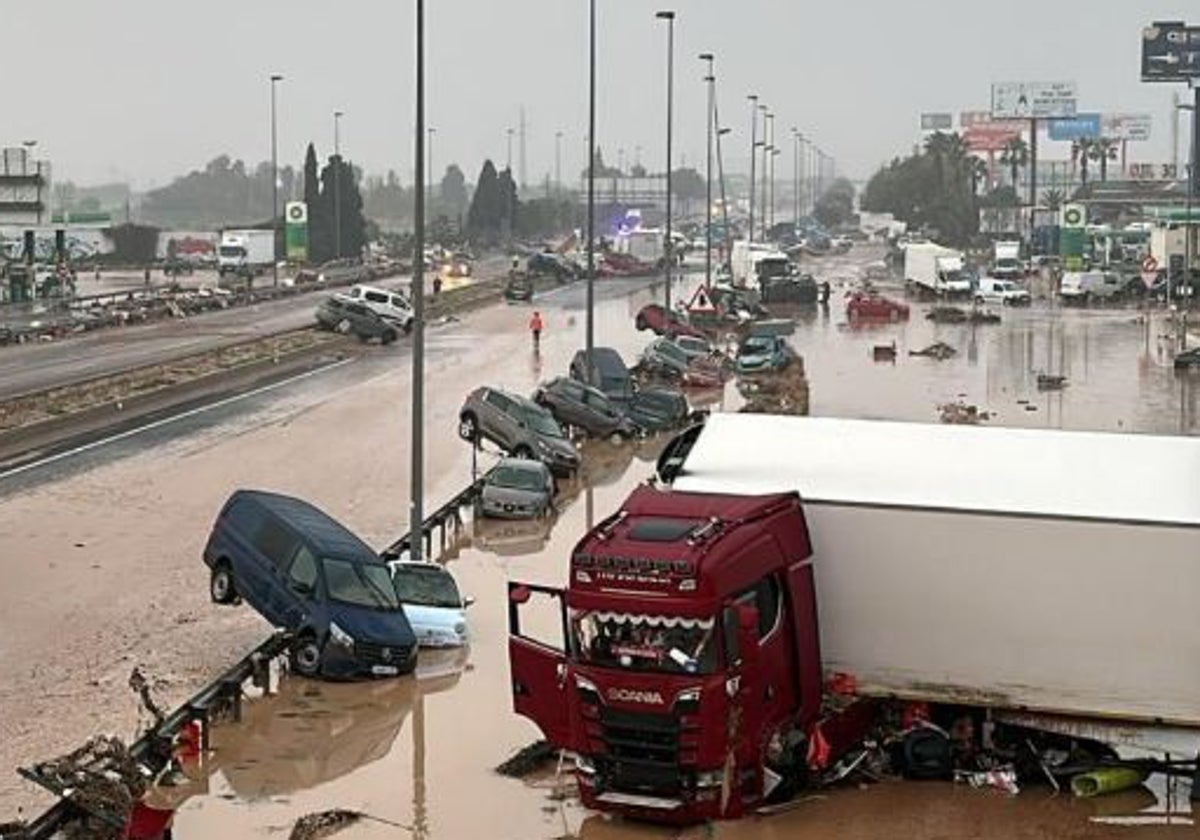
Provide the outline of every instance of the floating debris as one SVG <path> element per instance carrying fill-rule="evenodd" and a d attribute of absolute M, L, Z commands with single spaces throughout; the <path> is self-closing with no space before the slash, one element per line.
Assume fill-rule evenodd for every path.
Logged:
<path fill-rule="evenodd" d="M 889 345 L 874 345 L 872 352 L 874 361 L 895 361 L 897 353 L 897 349 L 894 341 Z"/>
<path fill-rule="evenodd" d="M 547 740 L 540 740 L 532 743 L 523 748 L 496 768 L 495 773 L 514 778 L 523 778 L 537 771 L 557 758 L 558 752 Z"/>
<path fill-rule="evenodd" d="M 937 406 L 940 416 L 941 422 L 949 424 L 972 425 L 977 425 L 990 419 L 991 413 L 980 410 L 977 405 L 968 404 L 960 400 L 952 403 L 948 403 Z"/>
<path fill-rule="evenodd" d="M 1039 373 L 1037 376 L 1037 386 L 1039 391 L 1060 390 L 1066 386 L 1067 382 L 1067 377 L 1063 375 L 1055 375 Z"/>
<path fill-rule="evenodd" d="M 967 310 L 959 307 L 949 306 L 934 306 L 927 315 L 927 319 L 936 323 L 955 323 L 992 324 L 1001 323 L 1001 315 L 985 310 L 975 309 Z"/>
<path fill-rule="evenodd" d="M 948 359 L 957 355 L 957 350 L 952 346 L 944 342 L 939 341 L 919 350 L 910 350 L 908 355 L 933 358 L 940 361 Z"/>
<path fill-rule="evenodd" d="M 411 832 L 412 827 L 361 812 L 344 809 L 332 809 L 305 815 L 297 820 L 288 836 L 290 840 L 321 840 L 332 836 L 364 820 L 376 822 Z"/>
<path fill-rule="evenodd" d="M 124 828 L 135 805 L 147 791 L 147 779 L 123 742 L 117 737 L 97 736 L 72 752 L 61 757 L 37 764 L 23 772 L 26 777 L 59 794 L 94 819 L 83 819 L 78 824 L 79 834 L 73 836 L 86 837 L 92 840 L 116 840 L 125 836 Z"/>

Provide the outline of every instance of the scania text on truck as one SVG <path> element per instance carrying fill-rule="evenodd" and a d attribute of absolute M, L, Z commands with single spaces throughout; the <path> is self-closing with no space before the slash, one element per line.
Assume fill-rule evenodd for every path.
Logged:
<path fill-rule="evenodd" d="M 227 274 L 247 274 L 251 276 L 261 274 L 270 269 L 275 259 L 275 247 L 274 232 L 270 230 L 226 230 L 222 234 L 218 251 L 218 270 L 221 277 Z"/>
<path fill-rule="evenodd" d="M 580 541 L 571 558 L 566 590 L 510 583 L 510 659 L 515 710 L 537 723 L 551 743 L 573 753 L 584 805 L 671 823 L 734 817 L 799 784 L 863 735 L 872 697 L 965 705 L 1020 717 L 1020 724 L 1194 759 L 1200 746 L 1200 646 L 1193 601 L 1200 584 L 1200 439 L 731 414 L 716 414 L 666 448 L 658 472 L 671 488 L 643 487 Z M 533 595 L 558 597 L 563 646 L 535 641 L 523 632 L 523 609 Z M 826 677 L 843 674 L 860 700 L 829 716 L 821 714 Z"/>
<path fill-rule="evenodd" d="M 972 291 L 972 283 L 966 271 L 964 255 L 959 251 L 930 242 L 911 242 L 904 247 L 904 274 L 906 285 L 914 291 L 940 297 L 967 297 Z"/>

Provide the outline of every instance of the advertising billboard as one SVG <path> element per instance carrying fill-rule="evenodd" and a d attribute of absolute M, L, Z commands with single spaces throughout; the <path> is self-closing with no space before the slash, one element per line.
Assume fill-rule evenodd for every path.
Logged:
<path fill-rule="evenodd" d="M 1115 139 L 1137 142 L 1150 140 L 1151 136 L 1153 119 L 1151 114 L 1110 114 L 1103 117 L 1103 136 Z"/>
<path fill-rule="evenodd" d="M 1069 119 L 1052 120 L 1048 124 L 1048 134 L 1050 139 L 1056 141 L 1072 141 L 1082 139 L 1097 139 L 1101 137 L 1102 123 L 1102 116 L 1098 113 L 1077 114 Z"/>
<path fill-rule="evenodd" d="M 1142 54 L 1142 80 L 1146 82 L 1184 82 L 1200 78 L 1200 27 L 1189 26 L 1181 23 L 1158 23 L 1143 29 Z"/>
<path fill-rule="evenodd" d="M 976 124 L 964 130 L 961 135 L 969 150 L 974 153 L 984 153 L 1001 152 L 1012 139 L 1021 136 L 1021 129 L 1019 125 L 989 122 Z"/>
<path fill-rule="evenodd" d="M 949 113 L 922 113 L 920 119 L 921 130 L 930 132 L 941 131 L 950 131 L 953 127 L 953 115 Z"/>
<path fill-rule="evenodd" d="M 1076 112 L 1077 95 L 1075 82 L 1005 82 L 992 84 L 992 115 L 994 119 L 1031 119 L 1035 118 L 1058 119 L 1073 117 Z"/>

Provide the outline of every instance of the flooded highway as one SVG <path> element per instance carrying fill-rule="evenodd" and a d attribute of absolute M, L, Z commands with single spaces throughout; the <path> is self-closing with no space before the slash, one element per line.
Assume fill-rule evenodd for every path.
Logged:
<path fill-rule="evenodd" d="M 590 525 L 616 510 L 632 488 L 649 478 L 664 438 L 631 444 L 587 443 L 582 477 L 564 485 L 555 518 L 537 523 L 470 522 L 445 559 L 469 596 L 470 650 L 424 655 L 415 679 L 337 686 L 288 677 L 278 696 L 247 702 L 245 721 L 215 728 L 212 753 L 186 784 L 162 793 L 162 808 L 177 808 L 175 837 L 273 837 L 287 831 L 300 815 L 337 807 L 372 815 L 339 835 L 368 838 L 412 835 L 421 838 L 830 837 L 1153 837 L 1177 834 L 1176 827 L 1114 825 L 1111 817 L 1190 824 L 1187 787 L 1085 802 L 1035 789 L 1016 798 L 938 783 L 884 783 L 870 788 L 823 792 L 786 814 L 677 833 L 590 815 L 570 796 L 570 774 L 519 781 L 496 775 L 493 768 L 539 735 L 531 723 L 512 714 L 507 657 L 507 580 L 563 584 L 569 551 Z M 199 551 L 220 501 L 236 486 L 257 486 L 303 495 L 378 545 L 386 544 L 406 529 L 408 359 L 383 352 L 246 405 L 95 457 L 87 467 L 22 478 L 22 493 L 0 486 L 0 557 L 43 561 L 12 570 L 20 597 L 0 593 L 0 649 L 19 677 L 0 691 L 5 768 L 67 748 L 93 731 L 127 731 L 134 722 L 122 681 L 131 664 L 142 664 L 166 682 L 165 695 L 177 700 L 266 635 L 266 625 L 248 610 L 211 606 Z M 1162 360 L 1159 321 L 1132 310 L 1062 311 L 1042 305 L 1002 312 L 1002 324 L 971 327 L 930 323 L 918 304 L 910 321 L 866 327 L 848 324 L 836 293 L 831 311 L 804 311 L 790 342 L 805 359 L 815 415 L 937 421 L 939 404 L 961 400 L 993 414 L 992 425 L 1200 435 L 1200 380 L 1177 376 Z M 539 356 L 530 353 L 523 307 L 493 307 L 431 330 L 427 424 L 430 456 L 427 498 L 436 505 L 470 481 L 472 453 L 454 434 L 458 408 L 467 390 L 484 382 L 528 393 L 538 381 L 564 373 L 583 331 L 580 289 L 568 287 L 536 301 L 549 323 Z M 610 286 L 597 309 L 597 335 L 632 361 L 649 336 L 633 330 L 633 313 L 662 293 L 645 283 Z M 851 277 L 877 253 L 861 248 L 845 258 L 805 266 L 819 276 Z M 691 395 L 694 407 L 735 411 L 742 401 L 732 383 L 725 390 Z M 31 695 L 45 697 L 44 711 L 65 720 L 58 737 L 45 731 L 29 708 Z M 957 354 L 944 361 L 908 355 L 938 340 L 952 346 Z M 1038 391 L 1038 372 L 1066 375 L 1062 390 Z M 86 685 L 68 676 L 70 660 L 90 662 Z M 29 796 L 0 778 L 0 803 Z M 874 348 L 895 342 L 895 360 L 875 361 Z M 53 535 L 24 523 L 58 521 Z M 477 466 L 489 467 L 496 455 L 483 452 Z"/>

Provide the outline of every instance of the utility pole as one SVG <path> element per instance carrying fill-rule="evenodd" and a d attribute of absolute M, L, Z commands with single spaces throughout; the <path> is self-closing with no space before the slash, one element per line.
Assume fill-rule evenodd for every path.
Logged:
<path fill-rule="evenodd" d="M 507 148 L 506 165 L 511 177 L 513 161 L 513 139 L 515 131 L 513 128 L 506 128 L 507 144 Z"/>
<path fill-rule="evenodd" d="M 768 202 L 768 210 L 764 214 L 764 223 L 766 227 L 764 234 L 764 241 L 767 233 L 774 225 L 775 203 L 775 157 L 778 152 L 774 142 L 775 138 L 774 125 L 775 115 L 771 113 L 767 115 L 768 125 L 768 138 L 769 147 L 767 172 L 768 176 L 767 189 L 763 192 Z"/>
<path fill-rule="evenodd" d="M 271 74 L 270 79 L 271 106 L 272 186 L 272 216 L 271 227 L 273 235 L 273 258 L 272 263 L 273 285 L 278 287 L 278 266 L 279 256 L 278 249 L 279 227 L 278 190 L 278 155 L 277 132 L 277 84 L 284 79 L 281 74 Z"/>
<path fill-rule="evenodd" d="M 798 228 L 800 215 L 800 148 L 803 136 L 797 127 L 792 127 L 793 141 L 793 229 Z"/>
<path fill-rule="evenodd" d="M 586 162 L 587 184 L 586 245 L 587 260 L 585 349 L 590 364 L 592 360 L 594 345 L 594 286 L 595 264 L 594 239 L 595 203 L 595 171 L 596 90 L 596 0 L 589 0 L 589 86 L 588 151 Z"/>
<path fill-rule="evenodd" d="M 713 186 L 712 175 L 714 135 L 714 92 L 715 78 L 713 66 L 715 56 L 711 53 L 704 53 L 699 56 L 701 61 L 707 62 L 707 71 L 704 79 L 707 89 L 706 122 L 706 140 L 707 146 L 706 169 L 706 217 L 705 238 L 706 245 L 705 260 L 705 275 L 706 289 L 712 287 L 712 222 Z"/>
<path fill-rule="evenodd" d="M 414 257 L 411 295 L 414 313 L 413 324 L 411 450 L 410 483 L 410 558 L 417 563 L 425 559 L 423 521 L 424 435 L 424 264 L 425 228 L 425 139 L 426 135 L 425 112 L 424 0 L 416 0 L 416 93 L 414 182 Z"/>
<path fill-rule="evenodd" d="M 434 137 L 437 129 L 431 126 L 427 128 L 426 171 L 426 198 L 427 208 L 431 210 L 434 202 L 434 163 L 433 159 Z"/>
<path fill-rule="evenodd" d="M 673 123 L 673 56 L 675 11 L 661 11 L 656 14 L 656 18 L 667 22 L 667 96 L 666 119 L 666 217 L 664 250 L 665 276 L 664 307 L 668 313 L 671 309 L 671 287 L 674 262 L 672 231 L 672 163 Z"/>
<path fill-rule="evenodd" d="M 762 181 L 760 188 L 760 227 L 762 231 L 762 238 L 765 242 L 766 223 L 768 167 L 767 163 L 769 142 L 768 135 L 768 107 L 764 104 L 758 107 L 763 115 L 763 138 L 761 142 L 762 152 L 762 161 L 761 165 Z"/>
<path fill-rule="evenodd" d="M 334 155 L 335 165 L 334 176 L 335 244 L 335 259 L 340 259 L 342 255 L 342 234 L 341 213 L 340 186 L 342 169 L 340 151 L 340 119 L 344 113 L 339 110 L 334 112 Z"/>
<path fill-rule="evenodd" d="M 519 176 L 519 182 L 522 193 L 527 189 L 527 159 L 526 155 L 527 141 L 527 127 L 525 110 L 523 104 L 520 109 L 519 120 L 519 165 L 520 169 Z"/>
<path fill-rule="evenodd" d="M 751 129 L 750 168 L 749 205 L 749 221 L 747 237 L 747 242 L 752 242 L 754 238 L 755 183 L 757 150 L 758 145 L 757 136 L 758 95 L 748 95 L 751 107 Z"/>
<path fill-rule="evenodd" d="M 555 193 L 557 198 L 561 197 L 562 188 L 561 175 L 561 143 L 563 136 L 563 131 L 556 131 L 555 138 Z"/>

